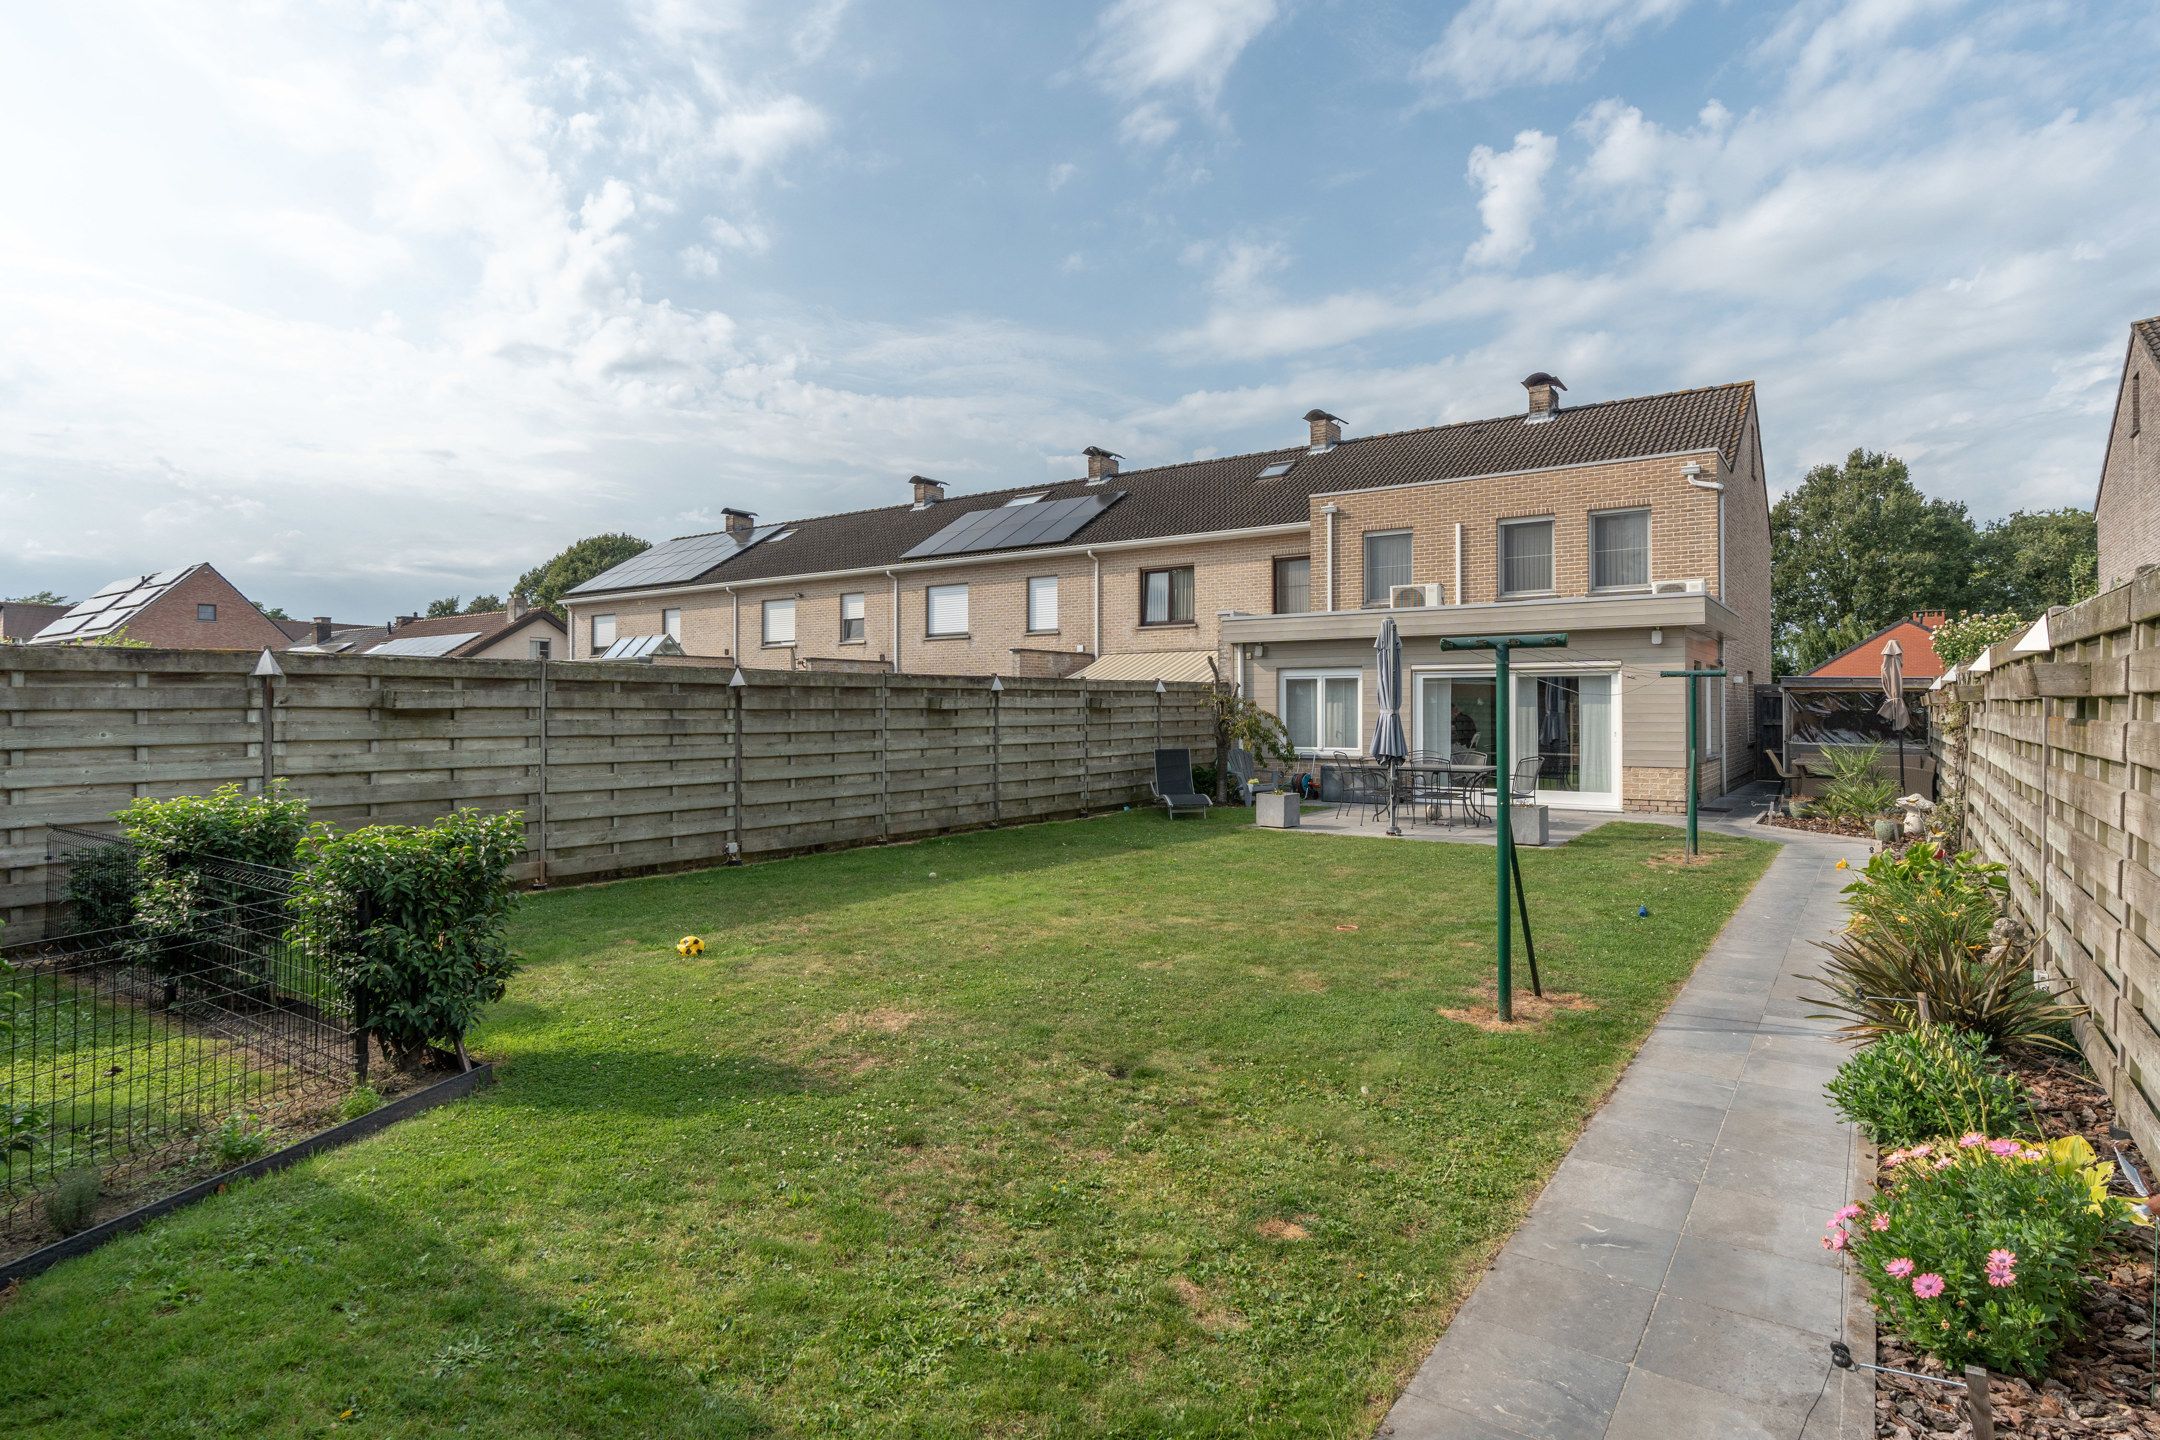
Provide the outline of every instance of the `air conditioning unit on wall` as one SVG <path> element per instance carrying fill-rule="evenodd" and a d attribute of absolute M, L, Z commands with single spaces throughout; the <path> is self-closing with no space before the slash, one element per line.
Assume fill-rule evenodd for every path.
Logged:
<path fill-rule="evenodd" d="M 1442 586 L 1437 583 L 1398 585 L 1391 587 L 1389 608 L 1396 609 L 1439 607 L 1442 603 Z"/>
<path fill-rule="evenodd" d="M 1706 583 L 1702 577 L 1659 581 L 1653 583 L 1652 590 L 1654 594 L 1663 595 L 1702 594 L 1706 592 Z"/>

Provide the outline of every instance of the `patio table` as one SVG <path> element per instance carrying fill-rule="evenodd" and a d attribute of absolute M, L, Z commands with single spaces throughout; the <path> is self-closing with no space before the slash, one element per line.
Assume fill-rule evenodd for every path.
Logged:
<path fill-rule="evenodd" d="M 1397 767 L 1400 776 L 1420 775 L 1443 776 L 1454 782 L 1461 793 L 1473 824 L 1490 823 L 1491 817 L 1480 804 L 1480 791 L 1493 783 L 1496 768 L 1490 763 L 1481 764 L 1437 761 L 1409 761 Z M 1437 819 L 1438 801 L 1427 800 L 1428 818 Z"/>

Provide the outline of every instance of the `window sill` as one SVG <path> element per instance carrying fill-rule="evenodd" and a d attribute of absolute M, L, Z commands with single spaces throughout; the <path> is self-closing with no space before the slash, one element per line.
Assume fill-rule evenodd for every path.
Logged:
<path fill-rule="evenodd" d="M 847 639 L 843 638 L 836 643 L 842 646 L 867 646 L 867 638 Z"/>
<path fill-rule="evenodd" d="M 1031 629 L 1023 632 L 1026 637 L 1055 637 L 1062 633 L 1059 629 L 1054 628 L 1050 629 Z"/>
<path fill-rule="evenodd" d="M 1559 598 L 1560 594 L 1557 589 L 1545 589 L 1508 592 L 1502 592 L 1500 596 L 1501 601 L 1536 599 Z"/>
<path fill-rule="evenodd" d="M 1197 620 L 1185 621 L 1141 622 L 1136 628 L 1150 631 L 1184 629 L 1198 629 L 1198 624 Z"/>
<path fill-rule="evenodd" d="M 797 649 L 797 643 L 792 641 L 780 642 L 762 641 L 759 648 L 767 650 L 782 649 Z"/>
<path fill-rule="evenodd" d="M 926 634 L 922 637 L 925 641 L 964 641 L 973 638 L 969 632 L 952 632 L 954 633 Z"/>

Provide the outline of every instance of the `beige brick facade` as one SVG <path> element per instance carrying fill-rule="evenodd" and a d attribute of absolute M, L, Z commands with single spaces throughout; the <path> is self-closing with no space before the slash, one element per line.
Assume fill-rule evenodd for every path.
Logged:
<path fill-rule="evenodd" d="M 2141 566 L 2160 563 L 2160 448 L 2153 428 L 2160 420 L 2160 365 L 2144 336 L 2133 332 L 2123 372 L 2096 504 L 2100 589 L 2105 590 L 2129 581 Z M 2146 321 L 2139 327 L 2160 330 L 2160 322 Z"/>

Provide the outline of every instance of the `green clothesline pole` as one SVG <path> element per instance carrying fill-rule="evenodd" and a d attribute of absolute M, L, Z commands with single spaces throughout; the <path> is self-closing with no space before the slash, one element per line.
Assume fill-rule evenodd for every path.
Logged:
<path fill-rule="evenodd" d="M 1498 1019 L 1503 1023 L 1512 1022 L 1511 965 L 1511 919 L 1513 842 L 1511 808 L 1512 781 L 1509 752 L 1512 703 L 1509 659 L 1514 648 L 1553 648 L 1567 645 L 1565 633 L 1444 638 L 1441 643 L 1444 651 L 1492 650 L 1495 664 L 1494 747 L 1497 904 L 1497 983 Z"/>
<path fill-rule="evenodd" d="M 1660 671 L 1661 678 L 1684 678 L 1689 680 L 1686 713 L 1687 807 L 1686 852 L 1691 858 L 1699 854 L 1698 812 L 1699 808 L 1699 737 L 1698 719 L 1699 687 L 1695 682 L 1702 679 L 1723 679 L 1728 675 L 1724 668 L 1692 668 Z"/>

